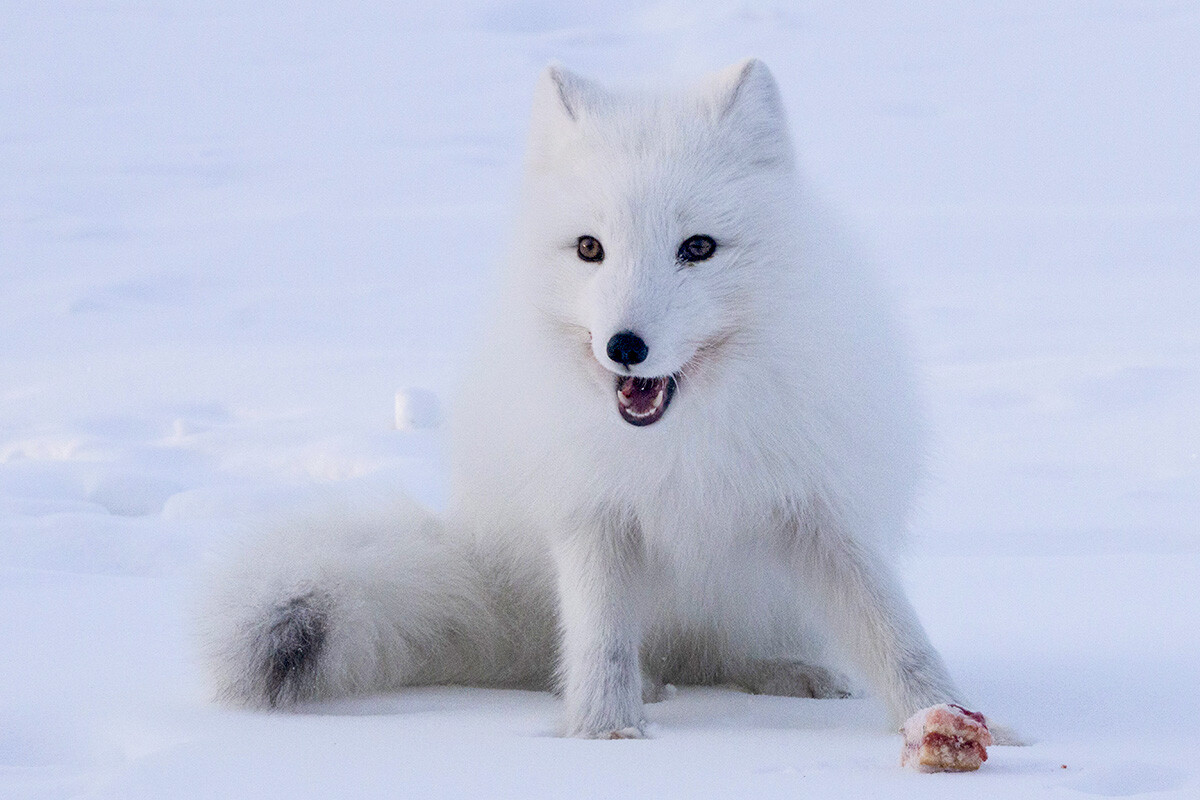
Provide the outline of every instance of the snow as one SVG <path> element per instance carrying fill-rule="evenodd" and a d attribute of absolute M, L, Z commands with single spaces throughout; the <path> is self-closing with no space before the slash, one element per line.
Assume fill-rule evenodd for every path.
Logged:
<path fill-rule="evenodd" d="M 1200 15 L 1190 3 L 779 3 L 566 3 L 62 2 L 0 4 L 0 643 L 0 797 L 890 797 L 1199 796 L 1200 612 L 1200 199 Z M 610 81 L 678 80 L 752 54 L 764 58 L 781 82 L 806 170 L 894 284 L 924 370 L 939 447 L 905 578 L 932 637 L 979 708 L 1036 741 L 1026 748 L 996 747 L 979 774 L 921 776 L 898 769 L 900 742 L 872 700 L 810 701 L 690 688 L 650 709 L 652 739 L 588 743 L 552 737 L 557 707 L 550 695 L 437 687 L 323 705 L 296 716 L 229 711 L 210 704 L 189 640 L 195 576 L 206 555 L 247 532 L 248 519 L 330 497 L 381 498 L 399 486 L 434 507 L 446 500 L 440 410 L 454 388 L 504 239 L 533 79 L 550 58 Z"/>

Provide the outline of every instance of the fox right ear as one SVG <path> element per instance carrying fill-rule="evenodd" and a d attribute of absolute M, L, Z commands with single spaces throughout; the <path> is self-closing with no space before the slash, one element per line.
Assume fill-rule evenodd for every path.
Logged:
<path fill-rule="evenodd" d="M 529 166 L 552 164 L 566 143 L 574 140 L 579 134 L 579 123 L 608 103 L 608 95 L 600 86 L 565 69 L 556 63 L 552 63 L 542 73 L 535 88 L 527 153 Z"/>
<path fill-rule="evenodd" d="M 572 122 L 578 121 L 585 111 L 589 100 L 600 93 L 599 87 L 594 84 L 567 70 L 557 63 L 551 63 L 543 72 L 538 82 L 534 99 L 534 122 L 546 121 L 556 115 L 563 115 Z"/>

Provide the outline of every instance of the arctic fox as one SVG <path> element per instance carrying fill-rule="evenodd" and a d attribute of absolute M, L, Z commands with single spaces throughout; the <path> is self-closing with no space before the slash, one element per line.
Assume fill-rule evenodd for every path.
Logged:
<path fill-rule="evenodd" d="M 749 59 L 683 91 L 619 94 L 551 65 L 536 88 L 518 229 L 494 319 L 455 415 L 451 508 L 440 519 L 407 502 L 373 519 L 335 514 L 278 531 L 227 568 L 210 593 L 205 653 L 223 697 L 246 705 L 285 706 L 305 700 L 429 683 L 556 688 L 564 700 L 567 736 L 636 737 L 644 733 L 644 702 L 657 699 L 666 684 L 734 683 L 756 692 L 819 697 L 846 696 L 850 686 L 832 665 L 843 664 L 883 699 L 898 723 L 918 708 L 962 700 L 888 566 L 922 473 L 923 434 L 909 370 L 872 283 L 800 184 L 777 85 L 763 63 Z"/>

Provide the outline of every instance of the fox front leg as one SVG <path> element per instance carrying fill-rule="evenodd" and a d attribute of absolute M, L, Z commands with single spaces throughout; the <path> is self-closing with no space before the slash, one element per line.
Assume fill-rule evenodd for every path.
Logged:
<path fill-rule="evenodd" d="M 562 635 L 560 677 L 566 709 L 566 735 L 583 738 L 640 738 L 644 731 L 641 673 L 639 655 L 644 588 L 642 562 L 634 536 L 622 529 L 596 526 L 574 531 L 555 544 L 555 559 L 557 563 Z"/>
<path fill-rule="evenodd" d="M 891 569 L 876 552 L 832 528 L 807 531 L 799 537 L 799 564 L 805 582 L 815 589 L 832 635 L 886 704 L 897 725 L 918 710 L 940 703 L 962 703 L 961 697 L 937 651 L 933 647 Z"/>

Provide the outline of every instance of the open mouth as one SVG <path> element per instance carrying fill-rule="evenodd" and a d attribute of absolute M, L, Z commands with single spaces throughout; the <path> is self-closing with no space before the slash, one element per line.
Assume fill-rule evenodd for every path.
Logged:
<path fill-rule="evenodd" d="M 623 419 L 631 425 L 640 426 L 650 425 L 661 418 L 669 405 L 677 387 L 676 380 L 670 376 L 654 378 L 616 376 L 616 395 L 618 409 Z"/>

